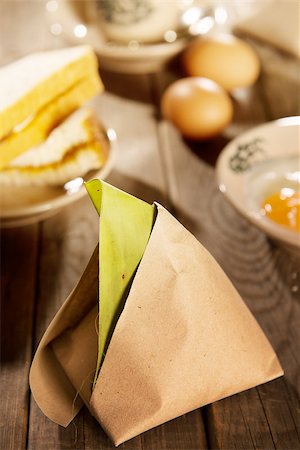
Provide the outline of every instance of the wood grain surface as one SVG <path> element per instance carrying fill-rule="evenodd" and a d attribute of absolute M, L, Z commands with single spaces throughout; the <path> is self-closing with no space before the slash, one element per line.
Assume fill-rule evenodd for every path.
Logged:
<path fill-rule="evenodd" d="M 121 445 L 123 450 L 269 449 L 300 450 L 300 276 L 299 261 L 287 253 L 239 215 L 219 192 L 215 176 L 214 166 L 217 156 L 225 144 L 236 135 L 257 124 L 282 116 L 299 114 L 299 67 L 293 58 L 258 42 L 252 41 L 262 60 L 263 70 L 260 78 L 253 88 L 234 98 L 234 120 L 221 136 L 208 143 L 192 143 L 184 140 L 172 126 L 161 118 L 159 105 L 162 93 L 169 83 L 183 75 L 178 60 L 160 73 L 145 75 L 127 75 L 108 72 L 99 67 L 107 91 L 95 103 L 105 124 L 116 129 L 119 141 L 115 166 L 107 181 L 149 202 L 158 201 L 167 207 L 212 253 L 234 284 L 270 340 L 284 368 L 284 377 L 192 412 L 151 430 Z M 100 450 L 115 448 L 85 407 L 66 429 L 53 423 L 42 414 L 30 394 L 28 383 L 29 368 L 35 350 L 48 324 L 80 277 L 98 241 L 98 219 L 90 201 L 86 197 L 45 222 L 14 229 L 1 229 L 1 379 L 0 450 L 32 449 L 39 450 L 73 449 Z M 0 66 L 34 50 L 60 47 L 66 45 L 62 38 L 51 35 L 45 17 L 44 1 L 0 1 Z"/>

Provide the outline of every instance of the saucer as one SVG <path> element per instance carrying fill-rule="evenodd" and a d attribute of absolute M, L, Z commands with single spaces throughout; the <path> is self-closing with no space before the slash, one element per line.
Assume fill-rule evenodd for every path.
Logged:
<path fill-rule="evenodd" d="M 218 158 L 216 170 L 220 190 L 237 210 L 253 224 L 262 230 L 269 236 L 285 246 L 289 250 L 300 255 L 300 233 L 277 223 L 263 214 L 262 201 L 272 193 L 279 192 L 281 188 L 288 188 L 300 192 L 300 150 L 299 146 L 300 128 L 300 116 L 280 119 L 256 127 L 244 133 L 233 140 L 225 147 Z"/>

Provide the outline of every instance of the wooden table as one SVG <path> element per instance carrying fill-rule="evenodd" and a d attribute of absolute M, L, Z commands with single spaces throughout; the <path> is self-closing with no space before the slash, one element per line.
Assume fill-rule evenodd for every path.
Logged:
<path fill-rule="evenodd" d="M 223 145 L 237 134 L 262 122 L 284 116 L 299 114 L 299 97 L 298 70 L 294 59 L 257 43 L 257 48 L 264 61 L 264 70 L 256 85 L 235 101 L 235 118 L 222 136 L 208 143 L 189 144 L 159 115 L 159 100 L 165 86 L 180 75 L 178 64 L 160 73 L 149 75 L 124 75 L 100 71 L 107 90 L 99 101 L 102 116 L 106 124 L 117 130 L 119 143 L 116 165 L 107 181 L 148 201 L 158 200 L 170 209 L 216 258 L 232 281 L 266 333 L 278 355 L 285 371 L 284 377 L 195 411 L 145 433 L 119 447 L 132 450 L 253 449 L 300 449 L 300 329 L 299 266 L 296 261 L 273 243 L 262 233 L 237 214 L 218 190 L 214 172 L 214 162 Z M 16 449 L 109 449 L 114 447 L 85 407 L 66 430 L 43 416 L 29 393 L 28 372 L 35 349 L 49 322 L 79 278 L 95 247 L 98 237 L 98 221 L 90 201 L 87 197 L 52 218 L 23 228 L 1 230 L 1 450 Z M 43 2 L 21 2 L 1 1 L 0 8 L 1 65 L 33 50 L 60 47 L 65 44 L 60 37 L 52 37 L 45 22 Z"/>

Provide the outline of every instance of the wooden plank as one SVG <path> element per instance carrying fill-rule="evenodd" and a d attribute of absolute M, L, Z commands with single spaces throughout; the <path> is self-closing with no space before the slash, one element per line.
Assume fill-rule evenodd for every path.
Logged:
<path fill-rule="evenodd" d="M 248 391 L 247 396 L 243 393 L 228 398 L 209 407 L 205 408 L 206 417 L 208 426 L 210 447 L 218 449 L 237 448 L 247 450 L 251 448 L 270 449 L 275 449 L 274 445 L 267 421 L 256 390 L 254 389 Z"/>
<path fill-rule="evenodd" d="M 300 384 L 299 379 L 300 367 L 300 274 L 299 261 L 293 259 L 279 248 L 276 252 L 273 273 L 277 275 L 273 286 L 272 297 L 267 299 L 270 306 L 268 313 L 264 311 L 259 316 L 262 326 L 267 332 L 272 344 L 275 348 L 285 371 L 285 376 L 275 382 L 258 387 L 259 395 L 264 408 L 276 447 L 281 449 L 288 448 L 300 448 Z M 250 305 L 253 309 L 253 298 Z"/>
<path fill-rule="evenodd" d="M 107 92 L 105 92 L 92 104 L 102 119 L 105 126 L 113 128 L 117 134 L 117 154 L 115 160 L 115 169 L 121 174 L 136 181 L 155 188 L 163 193 L 165 192 L 165 183 L 162 171 L 158 148 L 158 142 L 154 117 L 154 110 L 152 106 L 134 101 L 121 98 Z M 109 84 L 107 88 L 111 89 Z"/>
<path fill-rule="evenodd" d="M 101 65 L 101 58 L 99 58 L 99 69 L 101 78 L 105 87 L 105 90 L 111 94 L 118 97 L 118 98 L 122 98 L 137 102 L 141 102 L 145 104 L 151 104 L 152 100 L 151 86 L 149 82 L 149 78 L 147 75 L 139 74 L 130 74 L 113 72 L 103 69 Z"/>
<path fill-rule="evenodd" d="M 164 424 L 145 433 L 141 437 L 142 439 L 143 449 L 152 450 L 195 450 L 208 448 L 206 438 L 203 420 L 200 412 L 198 411 L 191 412 Z"/>
<path fill-rule="evenodd" d="M 90 414 L 86 408 L 84 414 L 84 433 L 85 439 L 84 446 L 85 450 L 92 450 L 96 449 L 103 450 L 112 450 L 116 448 L 104 432 L 99 424 Z M 131 439 L 131 440 L 120 445 L 118 448 L 122 450 L 142 450 L 141 437 L 137 436 L 136 438 Z"/>
<path fill-rule="evenodd" d="M 153 450 L 190 450 L 203 449 L 207 448 L 204 426 L 201 416 L 197 410 L 191 413 L 180 417 L 146 432 L 122 444 L 118 447 L 122 450 L 138 450 L 142 449 Z M 94 418 L 93 418 L 86 409 L 84 412 L 85 416 L 84 424 L 85 446 L 85 450 L 93 450 L 97 448 L 105 450 L 112 450 L 115 448 Z"/>
<path fill-rule="evenodd" d="M 210 425 L 210 435 L 215 448 L 230 448 L 238 441 L 248 433 L 249 439 L 248 448 L 299 448 L 300 410 L 299 395 L 300 391 L 299 378 L 300 367 L 299 363 L 300 341 L 299 328 L 300 322 L 299 291 L 294 295 L 292 289 L 300 287 L 295 280 L 299 279 L 299 270 L 298 265 L 292 264 L 293 260 L 280 249 L 273 248 L 271 243 L 255 229 L 257 236 L 252 233 L 252 243 L 247 239 L 234 244 L 234 262 L 227 258 L 226 270 L 246 302 L 258 320 L 273 346 L 283 366 L 285 373 L 284 377 L 249 391 L 242 393 L 235 397 L 218 402 L 207 409 L 207 420 Z M 229 221 L 227 216 L 223 216 L 223 220 L 227 221 L 227 228 L 232 227 L 236 223 L 237 217 Z M 220 251 L 229 252 L 229 247 L 219 239 Z M 293 286 L 289 278 L 293 274 Z M 236 250 L 240 244 L 240 255 Z"/>
<path fill-rule="evenodd" d="M 267 111 L 268 120 L 277 119 L 283 117 L 298 115 L 300 114 L 300 72 L 299 59 L 294 56 L 252 38 L 250 42 L 255 48 L 259 56 L 262 63 L 262 74 L 261 79 L 262 91 L 261 89 L 262 100 Z"/>
<path fill-rule="evenodd" d="M 109 178 L 109 182 L 114 186 L 127 192 L 132 194 L 145 201 L 151 204 L 156 201 L 168 207 L 168 199 L 165 194 L 158 189 L 154 187 L 133 178 L 125 175 L 116 170 L 115 169 Z"/>
<path fill-rule="evenodd" d="M 26 445 L 28 414 L 28 399 L 29 395 L 28 376 L 32 350 L 32 334 L 34 315 L 36 272 L 38 260 L 38 225 L 33 225 L 18 229 L 2 229 L 0 234 L 1 242 L 1 364 L 0 387 L 1 407 L 0 430 L 0 448 L 6 450 L 25 449 Z"/>

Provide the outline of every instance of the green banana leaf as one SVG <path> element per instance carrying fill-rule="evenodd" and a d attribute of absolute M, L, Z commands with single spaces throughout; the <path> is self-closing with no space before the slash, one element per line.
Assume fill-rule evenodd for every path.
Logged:
<path fill-rule="evenodd" d="M 85 184 L 87 190 L 96 209 L 100 216 L 99 253 L 99 336 L 97 365 L 94 382 L 95 385 L 103 359 L 116 323 L 124 306 L 128 292 L 139 263 L 143 255 L 150 236 L 155 218 L 155 207 L 116 188 L 100 180 L 95 179 Z"/>

